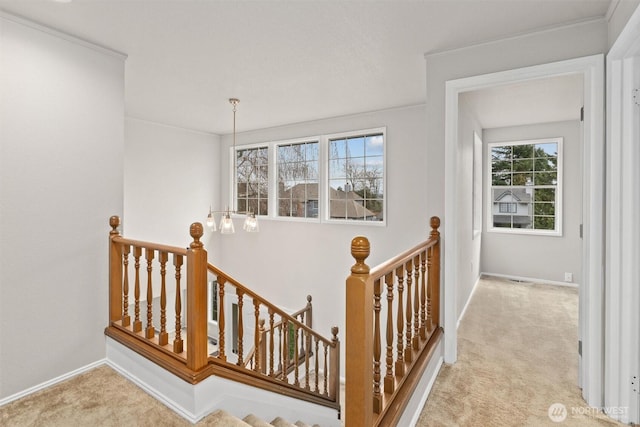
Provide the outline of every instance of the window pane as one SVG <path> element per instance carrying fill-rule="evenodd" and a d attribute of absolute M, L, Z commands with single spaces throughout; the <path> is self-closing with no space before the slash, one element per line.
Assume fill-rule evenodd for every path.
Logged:
<path fill-rule="evenodd" d="M 306 206 L 309 202 L 311 196 L 317 199 L 318 187 L 318 141 L 282 145 L 278 145 L 278 175 L 279 183 L 277 191 L 278 203 L 278 216 L 286 216 L 307 217 L 307 211 Z"/>
<path fill-rule="evenodd" d="M 535 215 L 539 215 L 554 216 L 555 214 L 555 203 L 535 203 L 534 206 L 534 213 Z"/>
<path fill-rule="evenodd" d="M 548 230 L 554 230 L 555 228 L 555 219 L 552 217 L 535 217 L 535 229 Z"/>
<path fill-rule="evenodd" d="M 510 160 L 511 158 L 511 146 L 506 145 L 508 146 L 497 146 L 491 149 L 492 160 Z"/>
<path fill-rule="evenodd" d="M 529 172 L 533 170 L 533 159 L 526 159 L 522 160 L 514 160 L 513 163 L 513 170 L 517 172 Z"/>
<path fill-rule="evenodd" d="M 345 158 L 340 157 L 342 148 L 341 139 L 331 140 L 329 148 L 329 218 L 369 221 L 382 221 L 384 216 L 384 134 L 378 134 L 374 135 L 364 135 L 347 138 L 344 150 Z"/>
<path fill-rule="evenodd" d="M 516 145 L 512 146 L 512 154 L 514 160 L 519 159 L 526 159 L 533 158 L 534 149 L 534 145 L 525 144 L 520 145 Z"/>
<path fill-rule="evenodd" d="M 347 157 L 347 148 L 346 140 L 342 139 L 334 140 L 330 141 L 329 146 L 329 154 L 331 159 L 339 158 L 343 159 Z"/>
<path fill-rule="evenodd" d="M 535 201 L 555 201 L 555 192 L 556 190 L 552 188 L 544 188 L 542 189 L 535 189 Z"/>
<path fill-rule="evenodd" d="M 383 139 L 382 135 L 375 135 L 373 136 L 367 136 L 365 142 L 365 153 L 367 157 L 378 156 L 383 156 Z"/>
<path fill-rule="evenodd" d="M 536 153 L 536 157 L 546 157 L 553 156 L 557 157 L 558 153 L 558 143 L 545 143 L 543 144 L 535 144 Z"/>
<path fill-rule="evenodd" d="M 533 182 L 533 174 L 531 173 L 513 173 L 512 177 L 512 181 L 511 185 L 520 186 L 531 185 L 529 184 Z"/>
<path fill-rule="evenodd" d="M 557 182 L 557 173 L 555 172 L 536 172 L 535 175 L 535 180 L 534 184 L 537 185 L 555 185 Z"/>

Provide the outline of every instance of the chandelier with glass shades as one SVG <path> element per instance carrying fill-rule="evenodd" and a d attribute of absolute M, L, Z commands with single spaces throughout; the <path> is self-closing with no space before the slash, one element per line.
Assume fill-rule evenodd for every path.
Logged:
<path fill-rule="evenodd" d="M 224 210 L 214 210 L 210 207 L 206 221 L 206 225 L 212 232 L 216 232 L 216 222 L 214 216 L 215 213 L 223 213 L 218 227 L 221 234 L 231 234 L 235 233 L 235 228 L 230 214 L 244 214 L 246 217 L 243 225 L 243 229 L 248 232 L 259 232 L 259 227 L 258 222 L 254 212 L 250 211 L 239 212 L 228 207 Z M 236 179 L 237 171 L 236 160 L 237 156 L 236 151 L 236 116 L 237 106 L 240 101 L 236 98 L 230 98 L 229 101 L 233 107 L 233 173 L 232 200 L 236 200 L 235 196 L 237 188 Z"/>

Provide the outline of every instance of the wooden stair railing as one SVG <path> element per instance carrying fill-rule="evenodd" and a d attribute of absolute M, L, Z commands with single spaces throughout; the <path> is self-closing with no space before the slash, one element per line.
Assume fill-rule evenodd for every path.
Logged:
<path fill-rule="evenodd" d="M 212 362 L 239 366 L 261 378 L 281 387 L 300 390 L 307 394 L 310 400 L 315 402 L 320 399 L 328 406 L 339 409 L 340 387 L 339 381 L 340 363 L 340 344 L 337 336 L 338 328 L 333 326 L 331 339 L 325 338 L 311 328 L 311 297 L 307 297 L 307 306 L 296 313 L 288 314 L 280 308 L 246 287 L 210 263 L 207 268 L 211 275 L 215 276 L 218 284 L 218 307 L 226 307 L 225 300 L 231 287 L 237 297 L 237 310 L 241 312 L 245 306 L 245 300 L 251 304 L 251 315 L 248 322 L 239 322 L 237 326 L 237 352 L 232 356 L 228 350 L 226 316 L 223 309 L 219 309 L 219 334 L 217 354 L 210 356 Z M 245 329 L 250 326 L 254 330 L 249 342 L 255 348 L 244 355 Z M 238 321 L 246 317 L 238 314 Z"/>
<path fill-rule="evenodd" d="M 339 410 L 340 345 L 337 327 L 332 328 L 332 338 L 325 338 L 311 328 L 311 297 L 304 309 L 290 315 L 207 262 L 207 253 L 200 239 L 203 234 L 202 224 L 196 222 L 190 226 L 191 243 L 187 249 L 125 238 L 119 234 L 120 218 L 114 215 L 110 220 L 109 324 L 105 330 L 105 334 L 186 381 L 195 384 L 212 375 L 218 376 L 326 406 Z M 219 334 L 217 338 L 217 351 L 212 354 L 207 329 L 208 325 L 207 286 L 208 274 L 216 275 L 218 283 L 218 312 Z M 238 308 L 236 328 L 238 334 L 235 354 L 227 350 L 228 342 L 225 335 L 225 324 L 230 325 L 230 313 L 225 314 L 225 297 L 233 296 Z M 245 339 L 247 346 L 256 348 L 251 366 L 247 367 L 244 362 Z M 244 336 L 245 326 L 248 331 L 253 327 L 253 337 Z M 182 297 L 186 290 L 186 302 Z"/>
<path fill-rule="evenodd" d="M 364 236 L 352 239 L 351 252 L 355 262 L 346 281 L 346 352 L 345 427 L 396 426 L 443 333 L 439 323 L 440 277 L 440 219 L 432 216 L 430 223 L 432 229 L 428 240 L 396 256 L 374 268 L 369 268 L 365 262 L 370 253 L 370 243 Z"/>

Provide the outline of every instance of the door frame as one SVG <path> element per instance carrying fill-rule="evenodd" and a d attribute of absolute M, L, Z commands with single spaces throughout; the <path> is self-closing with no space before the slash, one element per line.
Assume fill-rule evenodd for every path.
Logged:
<path fill-rule="evenodd" d="M 518 83 L 553 76 L 573 74 L 582 74 L 584 90 L 583 157 L 583 216 L 582 283 L 580 287 L 580 307 L 579 334 L 582 341 L 582 357 L 580 365 L 580 374 L 583 397 L 590 406 L 601 407 L 603 403 L 603 393 L 604 275 L 603 261 L 604 253 L 604 204 L 605 200 L 604 185 L 605 174 L 604 115 L 604 55 L 600 54 L 580 58 L 447 81 L 445 91 L 445 218 L 457 218 L 458 209 L 456 196 L 458 171 L 458 98 L 461 93 L 507 84 Z M 458 226 L 455 221 L 445 221 L 444 268 L 443 314 L 445 361 L 452 364 L 457 359 L 456 302 L 457 271 L 461 266 L 457 258 Z"/>
<path fill-rule="evenodd" d="M 640 195 L 637 191 L 637 184 L 640 180 L 637 166 L 640 161 L 640 149 L 637 142 L 640 137 L 640 94 L 633 91 L 640 89 L 640 7 L 631 17 L 607 56 L 607 195 L 606 206 L 607 228 L 606 279 L 605 378 L 605 411 L 613 418 L 625 423 L 640 423 L 640 314 L 638 308 L 640 304 L 640 291 L 637 286 L 640 276 L 640 266 L 638 262 L 640 255 L 640 226 L 637 220 L 637 214 L 640 209 Z"/>

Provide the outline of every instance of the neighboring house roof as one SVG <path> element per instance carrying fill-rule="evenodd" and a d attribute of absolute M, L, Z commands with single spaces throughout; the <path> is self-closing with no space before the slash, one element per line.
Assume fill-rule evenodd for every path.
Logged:
<path fill-rule="evenodd" d="M 337 218 L 370 218 L 375 217 L 378 215 L 362 205 L 363 200 L 364 201 L 363 197 L 352 191 L 347 192 L 331 188 L 329 189 L 330 207 L 330 217 Z M 295 185 L 289 189 L 282 192 L 283 197 L 302 202 L 306 202 L 312 200 L 318 200 L 318 183 L 301 183 Z"/>
<path fill-rule="evenodd" d="M 523 203 L 527 203 L 531 201 L 531 194 L 527 193 L 526 189 L 518 188 L 511 188 L 513 189 L 504 190 L 498 189 L 494 189 L 494 203 L 501 201 L 504 197 L 510 196 L 516 201 Z"/>

